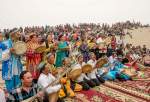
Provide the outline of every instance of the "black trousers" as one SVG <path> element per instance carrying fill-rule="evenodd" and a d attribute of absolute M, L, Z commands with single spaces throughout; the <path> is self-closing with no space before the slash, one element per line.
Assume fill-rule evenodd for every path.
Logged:
<path fill-rule="evenodd" d="M 96 78 L 91 80 L 97 85 L 95 86 L 99 86 L 101 84 L 99 80 Z"/>
<path fill-rule="evenodd" d="M 96 86 L 96 83 L 92 80 L 88 80 L 84 78 L 84 82 L 85 82 L 92 88 Z"/>
<path fill-rule="evenodd" d="M 77 83 L 81 85 L 82 85 L 84 91 L 85 90 L 89 90 L 90 88 L 90 86 L 88 85 L 89 84 L 84 81 L 81 82 Z"/>
<path fill-rule="evenodd" d="M 96 76 L 100 83 L 105 83 L 105 81 L 101 76 L 97 75 Z"/>

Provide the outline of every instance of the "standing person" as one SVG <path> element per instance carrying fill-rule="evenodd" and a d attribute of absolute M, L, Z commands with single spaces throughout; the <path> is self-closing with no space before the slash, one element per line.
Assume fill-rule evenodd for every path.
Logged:
<path fill-rule="evenodd" d="M 10 54 L 9 52 L 10 56 L 9 59 L 3 62 L 2 65 L 2 76 L 3 80 L 5 80 L 6 87 L 8 91 L 10 91 L 14 89 L 15 88 L 19 87 L 21 83 L 19 77 L 19 76 L 23 69 L 21 61 L 21 57 L 15 53 L 15 49 L 13 47 L 13 43 L 17 42 L 19 39 L 18 40 L 19 36 L 16 36 L 16 33 L 18 32 L 14 32 L 12 33 L 11 34 L 11 38 L 6 38 L 6 39 L 3 43 L 7 46 L 7 50 L 10 50 Z"/>
<path fill-rule="evenodd" d="M 35 52 L 35 49 L 39 47 L 40 46 L 38 42 L 38 38 L 36 37 L 38 37 L 35 33 L 31 33 L 30 37 L 30 41 L 27 42 L 27 49 L 26 56 L 27 62 L 27 66 L 26 66 L 28 71 L 32 73 L 34 81 L 37 82 L 38 74 L 39 76 L 37 69 L 37 67 L 41 61 L 42 60 L 41 55 L 40 53 Z"/>
<path fill-rule="evenodd" d="M 50 34 L 46 36 L 46 42 L 45 40 L 46 44 L 46 48 L 49 48 L 49 52 L 54 53 L 56 49 L 54 48 L 56 48 L 56 44 L 55 44 L 53 36 Z"/>
<path fill-rule="evenodd" d="M 67 42 L 65 40 L 65 36 L 61 35 L 60 35 L 59 39 L 58 48 L 56 52 L 56 62 L 55 63 L 56 67 L 61 67 L 62 65 L 62 60 L 66 57 L 68 56 L 66 54 L 69 49 Z"/>
<path fill-rule="evenodd" d="M 8 47 L 4 46 L 6 45 L 2 43 L 3 39 L 3 36 L 1 32 L 0 33 L 0 62 L 2 62 L 3 58 L 2 60 L 2 55 L 3 51 Z"/>
<path fill-rule="evenodd" d="M 83 54 L 83 58 L 84 62 L 87 62 L 89 59 L 89 50 L 88 45 L 86 40 L 83 40 L 81 46 L 80 44 L 80 48 L 79 48 L 82 54 Z"/>
<path fill-rule="evenodd" d="M 111 44 L 113 50 L 117 49 L 116 48 L 116 39 L 115 35 L 112 35 Z"/>

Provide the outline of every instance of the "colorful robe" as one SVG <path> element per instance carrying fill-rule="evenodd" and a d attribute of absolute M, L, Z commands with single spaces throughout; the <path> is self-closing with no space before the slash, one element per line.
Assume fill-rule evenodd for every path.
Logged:
<path fill-rule="evenodd" d="M 56 62 L 55 63 L 56 67 L 58 67 L 62 66 L 62 61 L 66 56 L 67 58 L 67 51 L 65 50 L 60 50 L 67 47 L 67 45 L 68 47 L 67 42 L 59 42 L 58 46 L 58 50 L 56 52 Z"/>

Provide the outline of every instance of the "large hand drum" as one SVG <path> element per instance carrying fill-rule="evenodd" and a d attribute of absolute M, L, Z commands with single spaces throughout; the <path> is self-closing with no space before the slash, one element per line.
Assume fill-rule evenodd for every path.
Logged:
<path fill-rule="evenodd" d="M 85 64 L 87 65 L 82 66 L 82 72 L 85 73 L 90 73 L 92 70 L 93 69 L 91 65 L 89 64 Z"/>
<path fill-rule="evenodd" d="M 96 64 L 96 68 L 100 68 L 104 66 L 103 65 L 107 63 L 109 61 L 105 58 L 101 58 L 103 59 L 99 59 Z"/>
<path fill-rule="evenodd" d="M 41 46 L 35 49 L 36 54 L 37 53 L 43 53 L 47 48 L 45 46 Z"/>
<path fill-rule="evenodd" d="M 76 69 L 72 71 L 68 74 L 68 76 L 71 80 L 75 80 L 81 75 L 82 71 L 82 69 Z"/>
<path fill-rule="evenodd" d="M 19 41 L 15 43 L 14 42 L 14 47 L 13 47 L 15 51 L 15 54 L 18 55 L 22 55 L 26 53 L 27 47 L 25 42 Z"/>

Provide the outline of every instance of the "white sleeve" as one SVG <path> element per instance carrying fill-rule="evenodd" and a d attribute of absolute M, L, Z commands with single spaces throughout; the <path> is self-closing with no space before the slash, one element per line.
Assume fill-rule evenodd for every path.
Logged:
<path fill-rule="evenodd" d="M 89 80 L 91 79 L 84 74 L 82 74 L 85 79 Z"/>
<path fill-rule="evenodd" d="M 60 84 L 50 87 L 49 86 L 46 90 L 47 93 L 50 94 L 54 92 L 58 92 L 60 90 L 61 86 Z"/>
<path fill-rule="evenodd" d="M 56 79 L 51 73 L 50 76 L 52 80 L 52 81 L 56 80 Z"/>
<path fill-rule="evenodd" d="M 6 102 L 4 91 L 0 89 L 0 98 L 1 102 Z"/>
<path fill-rule="evenodd" d="M 55 92 L 57 92 L 61 87 L 60 83 L 59 85 L 51 86 L 46 89 L 46 92 L 49 94 Z M 44 88 L 50 84 L 51 83 L 47 83 L 45 79 L 39 79 L 39 80 L 38 84 Z"/>

